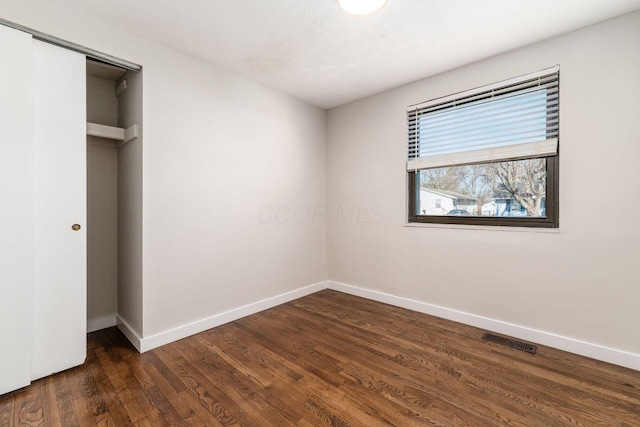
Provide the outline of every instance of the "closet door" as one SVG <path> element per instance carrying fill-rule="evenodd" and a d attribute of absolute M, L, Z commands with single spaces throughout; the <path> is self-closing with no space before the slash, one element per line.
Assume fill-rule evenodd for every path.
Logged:
<path fill-rule="evenodd" d="M 33 94 L 34 200 L 34 266 L 32 348 L 32 380 L 84 363 L 86 354 L 86 64 L 84 55 L 34 40 L 33 45 Z M 74 230 L 76 223 L 81 229 Z"/>
<path fill-rule="evenodd" d="M 33 249 L 32 204 L 32 136 L 31 132 L 32 108 L 32 36 L 0 25 L 0 226 L 0 395 L 29 384 L 31 373 L 31 340 L 32 254 Z"/>

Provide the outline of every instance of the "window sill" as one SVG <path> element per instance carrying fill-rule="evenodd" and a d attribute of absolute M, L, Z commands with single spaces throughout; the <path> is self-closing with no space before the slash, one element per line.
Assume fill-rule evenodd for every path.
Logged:
<path fill-rule="evenodd" d="M 404 226 L 411 228 L 424 228 L 447 229 L 467 230 L 478 231 L 491 231 L 531 233 L 556 234 L 560 234 L 560 228 L 550 228 L 528 227 L 500 226 L 475 225 L 459 224 L 446 224 L 409 222 L 405 222 Z"/>

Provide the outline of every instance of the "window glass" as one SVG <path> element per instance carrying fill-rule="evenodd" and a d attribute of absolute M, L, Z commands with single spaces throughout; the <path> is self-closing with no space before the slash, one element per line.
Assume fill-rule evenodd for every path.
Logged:
<path fill-rule="evenodd" d="M 428 169 L 416 172 L 416 181 L 418 190 L 415 215 L 442 216 L 529 217 L 546 218 L 546 160 L 542 158 L 449 167 Z"/>

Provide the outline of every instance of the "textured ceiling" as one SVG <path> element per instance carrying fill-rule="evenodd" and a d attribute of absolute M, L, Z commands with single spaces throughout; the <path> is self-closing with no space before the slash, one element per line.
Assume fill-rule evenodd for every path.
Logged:
<path fill-rule="evenodd" d="M 56 0 L 127 31 L 176 49 L 323 108 L 331 108 L 400 85 L 635 10 L 640 9 L 640 0 L 389 0 L 382 10 L 372 16 L 358 17 L 345 15 L 333 0 Z"/>

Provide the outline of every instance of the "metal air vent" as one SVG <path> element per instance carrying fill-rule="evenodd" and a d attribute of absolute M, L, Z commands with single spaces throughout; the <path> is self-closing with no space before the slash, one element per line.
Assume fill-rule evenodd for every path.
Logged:
<path fill-rule="evenodd" d="M 537 350 L 537 346 L 532 344 L 517 340 L 488 333 L 485 333 L 482 338 L 484 340 L 507 346 L 512 348 L 530 353 L 535 354 Z"/>

